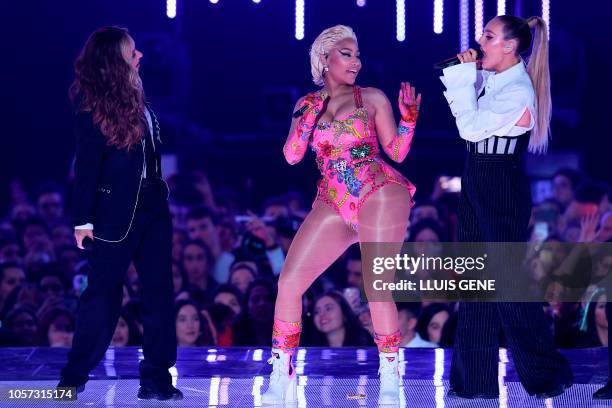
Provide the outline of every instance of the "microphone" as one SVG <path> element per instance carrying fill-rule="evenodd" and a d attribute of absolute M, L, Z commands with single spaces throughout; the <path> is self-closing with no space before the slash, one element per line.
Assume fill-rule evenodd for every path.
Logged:
<path fill-rule="evenodd" d="M 298 118 L 302 116 L 309 108 L 309 105 L 306 104 L 304 105 L 293 113 L 293 118 Z"/>
<path fill-rule="evenodd" d="M 440 70 L 462 63 L 456 55 L 455 57 L 449 58 L 434 64 L 434 69 L 439 70 Z M 481 60 L 483 55 L 481 50 L 477 48 L 476 53 L 477 51 L 477 59 Z"/>
<path fill-rule="evenodd" d="M 305 114 L 308 111 L 314 107 L 306 102 L 305 104 L 293 113 L 293 118 L 298 118 Z M 322 91 L 320 93 L 320 97 L 324 100 L 324 104 L 326 102 L 329 96 L 326 91 Z"/>
<path fill-rule="evenodd" d="M 90 237 L 86 236 L 82 241 L 82 245 L 84 250 L 89 251 L 93 249 L 93 246 L 94 242 Z"/>

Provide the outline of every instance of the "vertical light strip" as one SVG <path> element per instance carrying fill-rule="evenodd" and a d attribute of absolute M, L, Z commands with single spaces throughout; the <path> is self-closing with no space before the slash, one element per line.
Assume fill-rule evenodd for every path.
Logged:
<path fill-rule="evenodd" d="M 306 349 L 299 348 L 297 354 L 295 369 L 297 375 L 303 375 L 304 373 L 305 359 L 307 351 Z"/>
<path fill-rule="evenodd" d="M 405 4 L 405 0 L 396 0 L 396 36 L 397 40 L 401 42 L 406 39 L 406 21 Z"/>
<path fill-rule="evenodd" d="M 434 0 L 434 6 L 433 27 L 434 33 L 439 34 L 443 33 L 443 8 L 444 4 L 443 3 L 444 0 Z"/>
<path fill-rule="evenodd" d="M 295 38 L 299 40 L 304 39 L 304 18 L 305 4 L 305 0 L 296 0 L 295 7 Z"/>
<path fill-rule="evenodd" d="M 442 380 L 444 373 L 445 350 L 441 348 L 435 348 L 435 357 L 433 382 L 435 387 L 435 395 L 436 407 L 444 407 L 444 396 L 445 392 L 443 382 Z"/>
<path fill-rule="evenodd" d="M 220 381 L 221 381 L 220 377 L 216 376 L 215 376 L 210 379 L 209 392 L 209 406 L 217 406 L 219 403 L 219 395 Z"/>
<path fill-rule="evenodd" d="M 219 405 L 228 405 L 229 403 L 229 387 L 231 382 L 231 378 L 227 377 L 225 377 L 221 379 L 221 384 L 219 392 Z"/>
<path fill-rule="evenodd" d="M 550 39 L 550 0 L 542 0 L 542 18 L 545 22 L 547 26 L 548 36 L 549 41 Z"/>
<path fill-rule="evenodd" d="M 176 16 L 176 4 L 177 0 L 167 0 L 166 3 L 166 9 L 167 17 L 171 19 L 175 18 Z"/>
<path fill-rule="evenodd" d="M 251 395 L 253 395 L 254 403 L 255 406 L 261 406 L 261 388 L 264 384 L 264 377 L 262 376 L 256 376 L 253 381 L 253 385 Z"/>
<path fill-rule="evenodd" d="M 509 361 L 507 354 L 507 349 L 503 348 L 500 348 L 499 351 L 498 376 L 499 400 L 499 408 L 508 408 L 508 391 L 507 386 L 505 382 L 507 374 L 507 365 Z"/>
<path fill-rule="evenodd" d="M 460 43 L 459 50 L 462 51 L 469 49 L 469 0 L 460 0 L 459 24 L 460 34 Z"/>
<path fill-rule="evenodd" d="M 506 13 L 506 0 L 498 0 L 497 3 L 497 15 L 505 15 Z"/>
<path fill-rule="evenodd" d="M 298 400 L 297 403 L 297 407 L 300 408 L 306 408 L 307 406 L 307 400 L 305 394 L 305 387 L 307 386 L 308 378 L 307 376 L 301 375 L 302 376 L 298 376 L 297 395 Z"/>
<path fill-rule="evenodd" d="M 362 7 L 364 7 L 366 4 L 366 0 L 357 0 L 356 2 L 357 6 Z"/>
<path fill-rule="evenodd" d="M 483 30 L 484 9 L 483 0 L 475 0 L 475 30 L 474 34 L 476 42 L 482 36 Z"/>

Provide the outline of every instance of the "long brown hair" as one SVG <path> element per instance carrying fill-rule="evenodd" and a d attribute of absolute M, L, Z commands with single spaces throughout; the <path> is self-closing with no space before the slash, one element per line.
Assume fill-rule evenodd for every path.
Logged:
<path fill-rule="evenodd" d="M 550 123 L 552 108 L 550 88 L 549 57 L 548 38 L 546 22 L 540 17 L 535 16 L 525 19 L 515 16 L 505 15 L 496 17 L 503 23 L 505 40 L 516 39 L 518 44 L 516 52 L 518 56 L 527 51 L 533 42 L 532 50 L 528 61 L 527 70 L 532 82 L 535 91 L 536 101 L 536 111 L 535 126 L 531 133 L 529 144 L 529 151 L 536 153 L 542 153 L 546 151 L 550 134 Z M 535 29 L 532 36 L 532 29 Z"/>
<path fill-rule="evenodd" d="M 144 132 L 144 93 L 139 75 L 124 58 L 122 51 L 124 47 L 128 46 L 130 39 L 128 30 L 120 27 L 103 27 L 91 34 L 75 62 L 75 78 L 69 90 L 70 98 L 78 111 L 92 111 L 94 123 L 99 126 L 109 145 L 122 149 L 128 149 L 140 141 Z"/>

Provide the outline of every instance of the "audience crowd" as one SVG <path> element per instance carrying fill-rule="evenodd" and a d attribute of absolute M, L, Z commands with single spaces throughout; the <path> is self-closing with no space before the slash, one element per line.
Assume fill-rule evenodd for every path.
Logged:
<path fill-rule="evenodd" d="M 298 191 L 267 199 L 260 208 L 245 208 L 238 192 L 226 187 L 213 189 L 204 173 L 174 174 L 167 179 L 171 190 L 170 207 L 174 222 L 172 268 L 175 299 L 176 333 L 179 346 L 270 346 L 276 290 L 275 286 L 291 241 L 308 210 L 308 203 Z M 69 347 L 72 341 L 78 299 L 87 286 L 87 252 L 76 248 L 70 216 L 70 188 L 46 183 L 29 193 L 17 180 L 10 187 L 10 200 L 7 212 L 0 222 L 0 346 L 34 346 Z M 586 274 L 581 265 L 583 246 L 569 244 L 594 245 L 612 240 L 612 209 L 609 185 L 590 179 L 576 169 L 559 169 L 550 180 L 550 196 L 534 204 L 530 229 L 534 249 L 525 261 L 531 285 L 527 290 L 542 292 L 543 304 L 559 347 L 588 347 L 607 346 L 606 291 L 598 284 L 610 272 L 612 257 L 609 251 L 595 251 Z M 374 346 L 370 313 L 363 295 L 362 269 L 359 246 L 351 248 L 317 280 L 304 296 L 304 331 L 301 345 L 331 347 L 354 346 Z M 401 345 L 407 347 L 450 347 L 453 343 L 457 303 L 424 301 L 398 302 Z M 405 239 L 416 246 L 455 241 L 458 193 L 448 191 L 440 181 L 434 188 L 430 200 L 417 200 Z M 125 276 L 122 311 L 112 341 L 114 347 L 141 345 L 142 327 L 139 299 L 139 272 L 131 265 Z M 581 293 L 564 302 L 563 293 L 580 286 Z"/>

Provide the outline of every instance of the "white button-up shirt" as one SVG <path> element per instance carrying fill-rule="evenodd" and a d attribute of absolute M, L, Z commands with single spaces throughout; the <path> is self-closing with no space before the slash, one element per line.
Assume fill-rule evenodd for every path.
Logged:
<path fill-rule="evenodd" d="M 471 142 L 478 142 L 493 136 L 506 136 L 511 137 L 521 135 L 533 128 L 535 123 L 535 94 L 531 80 L 522 60 L 514 66 L 500 73 L 477 70 L 475 62 L 463 63 L 444 69 L 441 79 L 446 88 L 444 95 L 448 102 L 457 125 L 461 138 Z M 531 113 L 531 119 L 529 127 L 515 126 L 527 109 Z M 482 97 L 476 98 L 484 89 L 485 93 Z"/>
<path fill-rule="evenodd" d="M 155 152 L 156 150 L 154 138 L 154 132 L 151 114 L 148 109 L 145 106 L 144 110 L 145 116 L 147 123 L 150 135 L 151 142 L 153 147 L 153 151 Z M 146 178 L 146 159 L 144 162 L 143 177 Z M 157 170 L 157 162 L 155 162 L 156 168 Z"/>

